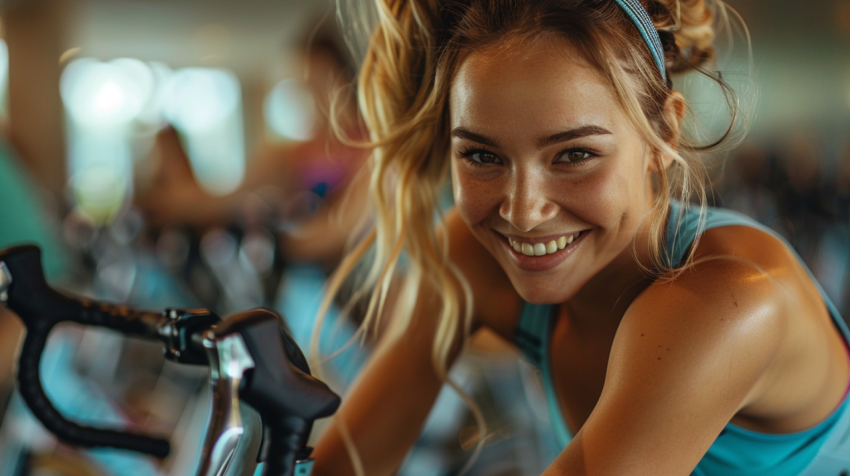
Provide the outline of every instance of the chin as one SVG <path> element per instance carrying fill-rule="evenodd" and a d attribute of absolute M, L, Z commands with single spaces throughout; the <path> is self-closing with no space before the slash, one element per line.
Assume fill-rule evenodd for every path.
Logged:
<path fill-rule="evenodd" d="M 527 302 L 533 304 L 560 304 L 567 301 L 577 293 L 581 286 L 574 278 L 564 278 L 556 276 L 540 277 L 530 278 L 526 276 L 513 276 L 509 272 L 509 276 L 515 288 L 522 299 Z"/>

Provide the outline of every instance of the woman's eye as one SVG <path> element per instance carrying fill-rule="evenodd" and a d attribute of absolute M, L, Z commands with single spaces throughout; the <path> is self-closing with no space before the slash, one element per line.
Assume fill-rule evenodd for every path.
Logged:
<path fill-rule="evenodd" d="M 593 157 L 593 154 L 587 151 L 583 150 L 568 150 L 561 153 L 558 157 L 556 161 L 559 162 L 575 163 L 583 161 Z"/>
<path fill-rule="evenodd" d="M 482 150 L 472 150 L 470 151 L 464 151 L 459 154 L 460 156 L 466 158 L 470 162 L 477 165 L 490 164 L 501 164 L 502 162 L 498 156 L 492 153 Z"/>
<path fill-rule="evenodd" d="M 471 157 L 474 161 L 482 163 L 499 163 L 500 159 L 495 155 L 490 153 L 482 152 L 476 152 L 471 155 Z"/>

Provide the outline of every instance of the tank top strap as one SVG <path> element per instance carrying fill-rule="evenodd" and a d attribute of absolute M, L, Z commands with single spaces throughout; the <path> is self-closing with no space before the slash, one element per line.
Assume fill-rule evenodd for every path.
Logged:
<path fill-rule="evenodd" d="M 844 337 L 846 342 L 850 342 L 850 330 L 834 304 L 804 262 L 789 243 L 775 231 L 747 216 L 737 212 L 720 208 L 707 207 L 701 212 L 700 207 L 672 200 L 666 229 L 665 256 L 668 266 L 677 267 L 681 265 L 685 258 L 686 253 L 697 236 L 707 230 L 727 226 L 745 226 L 760 230 L 774 237 L 784 244 L 794 255 L 818 290 L 834 323 Z"/>
<path fill-rule="evenodd" d="M 515 341 L 525 357 L 527 359 L 538 368 L 542 368 L 548 352 L 546 347 L 551 315 L 553 311 L 553 305 L 541 305 L 524 302 L 520 318 L 515 331 Z"/>
<path fill-rule="evenodd" d="M 539 369 L 541 376 L 541 382 L 546 398 L 547 410 L 549 414 L 556 443 L 563 448 L 570 442 L 572 436 L 560 407 L 560 403 L 554 385 L 554 380 L 550 363 L 550 334 L 555 318 L 555 306 L 531 304 L 526 302 L 523 307 L 519 322 L 515 331 L 515 341 L 527 360 Z"/>
<path fill-rule="evenodd" d="M 707 207 L 702 213 L 698 207 L 672 200 L 666 230 L 665 252 L 666 250 L 665 263 L 671 267 L 677 267 L 684 261 L 686 253 L 697 236 L 707 230 L 720 227 L 738 225 L 756 228 L 774 235 L 772 230 L 744 215 L 730 210 Z"/>

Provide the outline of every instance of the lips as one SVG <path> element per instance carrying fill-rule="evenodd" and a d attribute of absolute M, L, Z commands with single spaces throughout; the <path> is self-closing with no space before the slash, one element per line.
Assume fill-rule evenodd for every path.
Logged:
<path fill-rule="evenodd" d="M 546 271 L 554 268 L 567 259 L 579 247 L 591 230 L 582 230 L 584 231 L 560 235 L 537 238 L 530 238 L 513 236 L 509 237 L 501 235 L 502 242 L 518 267 L 527 271 Z"/>

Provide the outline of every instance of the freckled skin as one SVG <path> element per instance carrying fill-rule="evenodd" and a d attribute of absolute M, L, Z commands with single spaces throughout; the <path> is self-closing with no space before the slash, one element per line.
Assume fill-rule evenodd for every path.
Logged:
<path fill-rule="evenodd" d="M 648 150 L 622 111 L 612 90 L 567 42 L 552 40 L 552 47 L 520 52 L 496 62 L 486 50 L 470 54 L 459 69 L 451 90 L 450 107 L 451 129 L 461 127 L 497 141 L 499 147 L 487 149 L 500 158 L 503 164 L 478 168 L 455 156 L 461 149 L 479 146 L 474 141 L 456 137 L 452 139 L 452 175 L 457 209 L 476 237 L 500 263 L 518 292 L 525 300 L 536 303 L 562 303 L 574 295 L 578 289 L 619 255 L 630 254 L 629 245 L 635 237 L 639 225 L 650 209 L 651 194 L 648 183 Z M 526 272 L 514 265 L 499 235 L 544 236 L 582 231 L 590 231 L 581 245 L 581 251 L 548 272 Z M 590 136 L 538 149 L 539 138 L 588 124 L 603 127 L 612 134 Z M 571 148 L 590 148 L 599 155 L 578 166 L 555 162 L 561 152 Z M 565 61 L 551 62 L 553 51 L 558 51 Z"/>

